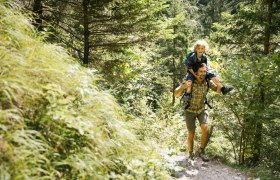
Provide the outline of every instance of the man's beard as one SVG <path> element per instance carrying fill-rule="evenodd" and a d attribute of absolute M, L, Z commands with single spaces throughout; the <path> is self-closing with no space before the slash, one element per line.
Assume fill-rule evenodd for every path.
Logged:
<path fill-rule="evenodd" d="M 205 75 L 201 75 L 199 76 L 200 80 L 204 80 L 206 76 Z"/>

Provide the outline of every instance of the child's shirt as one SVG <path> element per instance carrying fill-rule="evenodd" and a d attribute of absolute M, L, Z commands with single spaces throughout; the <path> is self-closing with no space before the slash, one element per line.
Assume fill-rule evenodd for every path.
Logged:
<path fill-rule="evenodd" d="M 207 59 L 206 55 L 203 54 L 200 60 L 197 58 L 196 53 L 193 55 L 189 56 L 188 62 L 187 64 L 188 70 L 191 69 L 193 69 L 194 73 L 195 72 L 197 71 L 200 64 L 205 63 L 207 66 L 208 68 Z"/>

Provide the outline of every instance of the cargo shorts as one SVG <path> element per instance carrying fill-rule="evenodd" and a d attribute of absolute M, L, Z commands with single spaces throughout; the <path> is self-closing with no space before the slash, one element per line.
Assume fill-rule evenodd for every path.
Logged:
<path fill-rule="evenodd" d="M 208 114 L 206 110 L 205 110 L 200 113 L 199 114 L 187 111 L 185 111 L 185 119 L 187 126 L 188 131 L 195 131 L 196 127 L 196 117 L 198 120 L 200 125 L 205 124 L 207 124 Z"/>

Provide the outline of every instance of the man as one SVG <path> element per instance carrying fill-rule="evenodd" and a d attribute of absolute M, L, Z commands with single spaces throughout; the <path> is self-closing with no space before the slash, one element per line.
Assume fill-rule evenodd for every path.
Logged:
<path fill-rule="evenodd" d="M 199 121 L 202 133 L 201 135 L 200 144 L 200 148 L 197 152 L 197 155 L 202 158 L 203 161 L 209 161 L 209 160 L 205 154 L 205 151 L 204 151 L 206 144 L 208 136 L 208 126 L 207 121 L 208 115 L 205 109 L 205 100 L 208 89 L 209 88 L 210 88 L 216 92 L 216 88 L 213 83 L 209 82 L 209 86 L 207 83 L 206 78 L 205 80 L 207 69 L 206 64 L 202 63 L 203 64 L 200 64 L 196 73 L 197 77 L 197 78 L 192 84 L 192 97 L 190 101 L 189 105 L 185 111 L 185 118 L 187 126 L 188 132 L 188 136 L 187 140 L 189 152 L 189 157 L 192 161 L 194 159 L 194 155 L 193 150 L 194 145 L 195 127 L 196 129 L 195 123 L 196 117 Z M 191 85 L 187 82 L 185 82 L 185 83 L 176 88 L 174 92 L 174 96 L 177 97 L 179 96 L 186 91 L 186 89 Z"/>

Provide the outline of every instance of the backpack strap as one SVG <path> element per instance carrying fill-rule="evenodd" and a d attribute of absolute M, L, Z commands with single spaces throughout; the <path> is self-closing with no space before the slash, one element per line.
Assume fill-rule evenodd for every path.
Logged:
<path fill-rule="evenodd" d="M 191 57 L 194 61 L 195 64 L 197 60 L 195 53 L 196 52 L 189 52 L 191 53 L 187 54 L 184 61 L 185 61 L 185 65 L 188 66 L 188 62 Z"/>
<path fill-rule="evenodd" d="M 214 108 L 208 103 L 208 100 L 206 96 L 205 98 L 205 102 L 204 102 L 210 109 Z M 207 94 L 208 92 L 208 91 L 210 87 L 210 80 L 208 79 L 206 79 L 207 87 Z"/>
<path fill-rule="evenodd" d="M 193 60 L 195 64 L 197 61 L 197 57 L 195 52 L 192 52 L 190 56 Z"/>
<path fill-rule="evenodd" d="M 207 94 L 208 92 L 208 91 L 210 87 L 210 80 L 208 79 L 206 79 L 207 87 Z"/>

